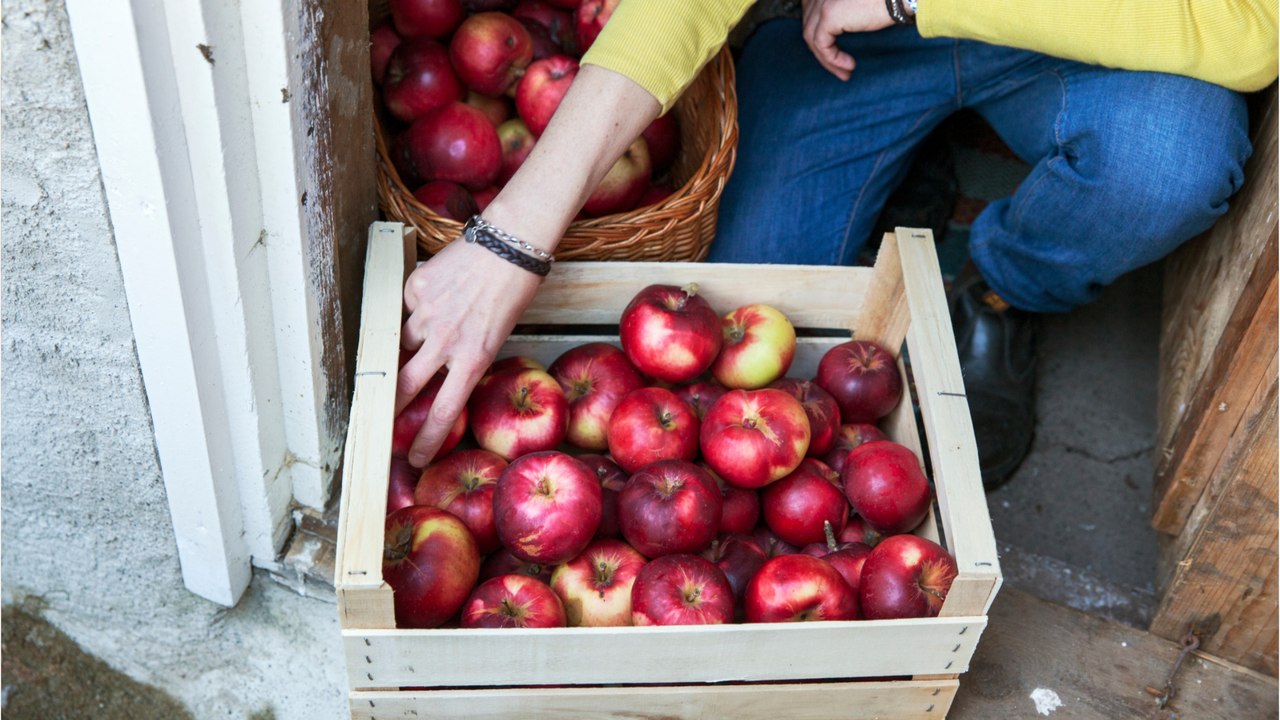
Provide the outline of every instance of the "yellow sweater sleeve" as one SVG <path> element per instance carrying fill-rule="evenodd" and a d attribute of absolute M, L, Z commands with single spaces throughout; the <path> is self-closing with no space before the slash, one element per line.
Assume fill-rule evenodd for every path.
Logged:
<path fill-rule="evenodd" d="M 1254 91 L 1267 86 L 1277 78 L 1277 0 L 919 0 L 917 22 L 923 36 L 975 39 L 1109 67 L 1165 72 L 1198 78 L 1239 91 Z"/>
<path fill-rule="evenodd" d="M 592 64 L 615 71 L 638 83 L 657 99 L 666 113 L 702 67 L 723 45 L 729 32 L 737 23 L 754 0 L 622 0 L 600 34 L 582 59 L 582 64 Z"/>

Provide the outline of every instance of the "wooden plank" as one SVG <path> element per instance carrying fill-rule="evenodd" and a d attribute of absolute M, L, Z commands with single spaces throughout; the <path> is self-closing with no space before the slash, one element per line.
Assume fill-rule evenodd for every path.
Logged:
<path fill-rule="evenodd" d="M 1162 686 L 1180 649 L 1177 644 L 1142 631 L 1040 599 L 1006 586 L 991 608 L 990 624 L 962 682 L 948 717 L 954 720 L 988 720 L 992 718 L 1039 718 L 1031 693 L 1039 689 L 1056 693 L 1063 705 L 1048 716 L 1076 720 L 1114 720 L 1118 718 L 1224 720 L 1275 718 L 1280 710 L 1275 679 L 1225 665 L 1199 652 L 1186 659 L 1175 680 L 1177 692 L 1171 706 L 1161 713 L 1143 687 Z"/>
<path fill-rule="evenodd" d="M 729 718 L 768 720 L 828 720 L 836 716 L 845 720 L 870 720 L 874 718 L 935 719 L 944 717 L 956 692 L 957 680 L 882 682 L 841 682 L 802 684 L 593 688 L 532 688 L 495 690 L 392 692 L 351 692 L 352 717 L 356 720 L 367 720 L 403 717 L 428 718 L 506 719 L 516 716 L 530 720 L 559 720 L 563 718 L 616 718 L 620 720 L 667 720 L 674 718 L 717 720 Z"/>
<path fill-rule="evenodd" d="M 892 233 L 886 233 L 878 252 L 870 285 L 857 318 L 853 323 L 854 337 L 860 340 L 870 340 L 883 346 L 899 356 L 910 320 L 910 310 L 905 298 L 905 287 L 903 282 L 902 259 L 897 247 L 897 237 Z"/>
<path fill-rule="evenodd" d="M 563 684 L 673 683 L 784 680 L 871 677 L 964 672 L 986 624 L 984 616 L 895 620 L 604 628 L 565 628 L 504 631 L 456 629 L 418 630 L 343 630 L 351 689 L 392 686 L 464 687 Z M 670 660 L 678 647 L 679 663 Z"/>
<path fill-rule="evenodd" d="M 530 357 L 548 366 L 563 353 L 577 346 L 592 342 L 605 342 L 621 348 L 617 335 L 580 334 L 530 335 L 519 334 L 512 335 L 497 354 L 498 359 L 519 355 Z M 825 352 L 835 345 L 845 342 L 846 338 L 816 337 L 799 337 L 791 368 L 786 376 L 796 378 L 814 378 L 818 363 Z"/>

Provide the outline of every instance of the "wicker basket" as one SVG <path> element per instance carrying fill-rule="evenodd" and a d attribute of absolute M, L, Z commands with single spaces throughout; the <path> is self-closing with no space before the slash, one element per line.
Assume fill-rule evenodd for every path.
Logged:
<path fill-rule="evenodd" d="M 734 165 L 737 143 L 737 112 L 733 62 L 727 47 L 711 60 L 674 106 L 680 124 L 681 151 L 670 171 L 670 180 L 677 189 L 662 202 L 623 213 L 573 221 L 556 250 L 558 260 L 666 261 L 698 261 L 705 258 L 716 229 L 717 212 L 720 195 Z M 381 209 L 388 219 L 416 227 L 420 253 L 429 257 L 461 234 L 462 223 L 438 215 L 419 202 L 401 179 L 389 156 L 390 138 L 377 111 L 374 120 L 378 158 L 378 188 Z"/>

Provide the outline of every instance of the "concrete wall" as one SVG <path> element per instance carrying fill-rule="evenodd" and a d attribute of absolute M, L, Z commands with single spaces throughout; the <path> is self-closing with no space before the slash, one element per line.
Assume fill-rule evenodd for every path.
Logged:
<path fill-rule="evenodd" d="M 2 160 L 3 241 L 2 412 L 3 593 L 5 602 L 40 600 L 47 618 L 91 652 L 134 677 L 173 693 L 199 717 L 244 717 L 270 708 L 277 717 L 319 718 L 341 716 L 346 702 L 335 606 L 296 596 L 259 576 L 239 607 L 227 611 L 192 595 L 183 588 L 121 276 L 63 0 L 3 0 L 3 137 Z"/>

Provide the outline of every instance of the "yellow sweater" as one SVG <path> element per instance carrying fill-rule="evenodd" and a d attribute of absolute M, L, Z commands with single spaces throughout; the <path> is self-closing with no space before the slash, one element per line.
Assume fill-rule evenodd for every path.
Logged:
<path fill-rule="evenodd" d="M 1107 67 L 1165 72 L 1190 76 L 1241 91 L 1261 90 L 1277 78 L 1277 0 L 919 0 L 917 22 L 922 36 L 963 38 L 1025 49 Z M 624 0 L 582 61 L 623 73 L 654 95 L 666 111 L 721 44 L 754 0 Z"/>

